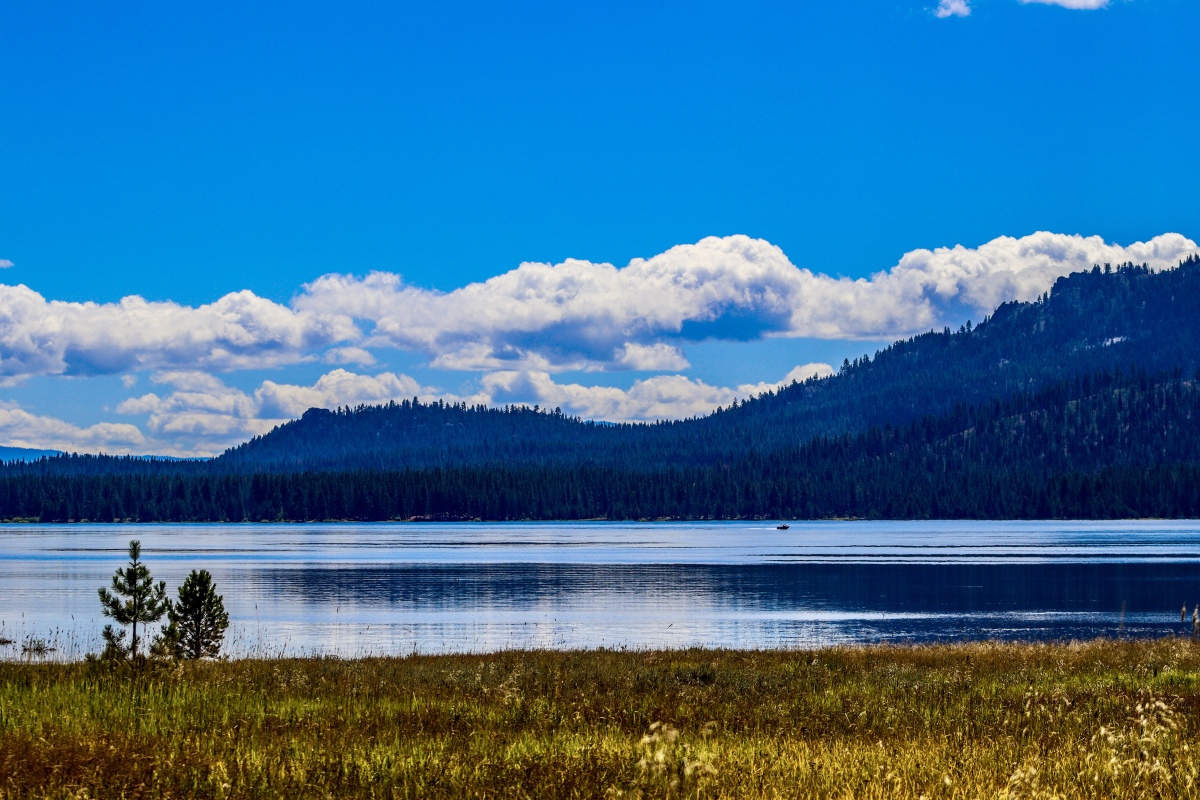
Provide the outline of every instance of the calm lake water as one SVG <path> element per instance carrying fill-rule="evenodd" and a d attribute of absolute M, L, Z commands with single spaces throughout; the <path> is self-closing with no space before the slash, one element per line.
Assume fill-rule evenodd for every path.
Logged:
<path fill-rule="evenodd" d="M 212 571 L 232 620 L 227 642 L 235 655 L 320 654 L 354 655 L 486 651 L 508 648 L 681 647 L 695 645 L 746 648 L 803 647 L 847 642 L 924 641 L 979 638 L 1058 639 L 1103 635 L 1160 636 L 1180 632 L 1179 607 L 1200 603 L 1200 522 L 955 522 L 800 522 L 781 532 L 771 523 L 661 523 L 0 526 L 0 636 L 21 642 L 31 636 L 52 640 L 58 658 L 76 658 L 99 648 L 100 615 L 96 592 L 124 562 L 127 540 L 138 538 L 155 579 L 166 579 L 171 594 L 192 567 Z M 20 657 L 18 645 L 0 648 L 0 657 Z"/>

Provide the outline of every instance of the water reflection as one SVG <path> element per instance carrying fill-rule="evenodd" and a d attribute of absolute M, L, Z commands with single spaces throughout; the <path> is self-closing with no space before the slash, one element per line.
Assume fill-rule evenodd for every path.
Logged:
<path fill-rule="evenodd" d="M 1053 639 L 1105 635 L 1156 636 L 1180 632 L 1179 605 L 1200 601 L 1200 526 L 1196 523 L 824 523 L 796 525 L 784 536 L 767 524 L 653 525 L 508 525 L 174 526 L 10 527 L 0 531 L 0 637 L 60 634 L 64 658 L 98 648 L 99 612 L 95 592 L 121 563 L 128 538 L 140 538 L 153 574 L 176 587 L 191 567 L 213 571 L 234 623 L 230 642 L 237 654 L 300 653 L 360 654 L 484 650 L 514 647 L 657 647 L 662 646 L 795 647 L 834 643 L 991 637 Z"/>

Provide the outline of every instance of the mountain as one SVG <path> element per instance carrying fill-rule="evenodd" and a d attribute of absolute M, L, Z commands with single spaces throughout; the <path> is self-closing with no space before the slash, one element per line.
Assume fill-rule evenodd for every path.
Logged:
<path fill-rule="evenodd" d="M 6 446 L 0 446 L 0 462 L 16 461 L 25 462 L 32 461 L 40 458 L 60 455 L 60 451 Z"/>
<path fill-rule="evenodd" d="M 899 518 L 1170 517 L 1200 516 L 1200 259 L 1190 259 L 1177 269 L 1156 274 L 1140 266 L 1105 267 L 1065 277 L 1037 302 L 1004 304 L 978 325 L 922 334 L 845 365 L 834 377 L 798 383 L 702 418 L 657 424 L 617 425 L 584 421 L 553 411 L 408 402 L 335 411 L 315 410 L 210 461 L 177 462 L 75 455 L 0 465 L 0 519 L 228 521 L 291 520 L 835 517 Z"/>
<path fill-rule="evenodd" d="M 189 473 L 60 475 L 0 472 L 0 518 L 48 521 L 195 521 L 452 519 L 675 518 L 1064 518 L 1195 517 L 1200 513 L 1200 386 L 1177 370 L 1154 378 L 1143 372 L 1101 373 L 1058 382 L 1035 393 L 1024 393 L 897 426 L 872 427 L 860 433 L 818 438 L 769 454 L 749 452 L 726 463 L 654 470 L 558 465 L 498 465 L 389 470 L 247 473 Z"/>
<path fill-rule="evenodd" d="M 644 470 L 718 463 L 749 453 L 769 453 L 818 437 L 865 431 L 873 426 L 897 425 L 969 405 L 1016 396 L 1074 377 L 1123 368 L 1155 373 L 1178 369 L 1191 376 L 1200 366 L 1200 259 L 1192 258 L 1173 270 L 1154 273 L 1142 266 L 1101 267 L 1062 278 L 1038 301 L 1005 303 L 979 325 L 931 332 L 896 343 L 870 357 L 847 361 L 836 376 L 792 385 L 703 418 L 644 425 L 614 425 L 584 421 L 548 411 L 519 407 L 502 409 L 410 401 L 335 411 L 312 409 L 301 418 L 222 454 L 213 465 L 225 471 L 384 469 L 495 464 L 606 466 Z"/>

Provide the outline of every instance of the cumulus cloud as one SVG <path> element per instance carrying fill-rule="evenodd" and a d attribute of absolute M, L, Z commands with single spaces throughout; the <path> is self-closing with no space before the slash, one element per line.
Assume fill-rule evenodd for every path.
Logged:
<path fill-rule="evenodd" d="M 0 259 L 0 269 L 4 269 L 13 267 L 15 263 L 10 260 L 6 259 Z"/>
<path fill-rule="evenodd" d="M 336 369 L 320 377 L 311 387 L 265 380 L 251 393 L 228 385 L 213 375 L 196 371 L 168 371 L 156 373 L 152 381 L 171 390 L 164 393 L 153 392 L 125 400 L 117 406 L 116 412 L 129 415 L 147 415 L 146 427 L 159 447 L 155 452 L 171 455 L 213 455 L 298 416 L 311 407 L 331 408 L 381 403 L 417 397 L 427 401 L 441 396 L 410 377 L 386 372 L 373 376 L 355 374 L 342 369 Z"/>
<path fill-rule="evenodd" d="M 231 445 L 268 431 L 282 420 L 262 419 L 253 398 L 213 376 L 195 371 L 175 371 L 156 374 L 153 379 L 156 384 L 172 386 L 175 390 L 164 396 L 153 392 L 125 400 L 116 407 L 119 414 L 148 414 L 146 427 L 160 447 L 155 451 L 169 455 L 212 455 Z"/>
<path fill-rule="evenodd" d="M 1005 300 L 1034 298 L 1049 288 L 1058 277 L 1099 263 L 1144 262 L 1160 270 L 1199 250 L 1194 242 L 1174 233 L 1126 246 L 1105 243 L 1102 238 L 1041 232 L 1020 238 L 1000 237 L 977 248 L 956 247 L 909 251 L 894 267 L 862 279 L 837 278 L 796 267 L 774 244 L 744 236 L 712 237 L 619 267 L 573 259 L 558 264 L 528 263 L 489 280 L 444 293 L 407 286 L 397 274 L 375 272 L 363 277 L 330 274 L 306 285 L 293 304 L 298 311 L 319 317 L 352 319 L 372 325 L 362 347 L 385 346 L 426 353 L 433 367 L 461 370 L 519 372 L 613 369 L 679 370 L 685 362 L 678 343 L 709 338 L 753 339 L 764 336 L 801 336 L 836 339 L 902 336 L 986 313 Z"/>
<path fill-rule="evenodd" d="M 325 363 L 347 365 L 370 366 L 376 363 L 375 357 L 368 351 L 360 347 L 347 346 L 329 349 L 324 355 L 322 359 Z"/>
<path fill-rule="evenodd" d="M 1069 9 L 1078 10 L 1093 10 L 1103 8 L 1109 5 L 1110 0 L 1019 0 L 1023 4 L 1037 4 L 1054 5 Z"/>
<path fill-rule="evenodd" d="M 968 0 L 940 0 L 938 7 L 934 11 L 935 16 L 939 18 L 947 18 L 953 16 L 965 17 L 971 15 L 971 9 Z"/>
<path fill-rule="evenodd" d="M 198 308 L 131 297 L 109 304 L 49 301 L 27 287 L 0 285 L 0 383 L 37 375 L 129 374 L 146 371 L 229 371 L 320 359 L 333 365 L 373 364 L 372 347 L 397 348 L 424 354 L 433 368 L 485 372 L 546 372 L 610 370 L 677 371 L 689 366 L 680 346 L 708 338 L 750 340 L 767 336 L 798 336 L 837 339 L 897 337 L 979 316 L 1008 299 L 1031 299 L 1050 287 L 1059 276 L 1100 263 L 1133 261 L 1164 270 L 1199 248 L 1180 234 L 1166 234 L 1124 247 L 1091 237 L 1040 232 L 1019 238 L 1001 237 L 976 248 L 960 246 L 908 252 L 894 267 L 861 279 L 839 278 L 795 266 L 776 245 L 746 236 L 712 237 L 621 266 L 577 260 L 557 264 L 527 263 L 491 279 L 444 293 L 406 285 L 397 274 L 326 275 L 306 285 L 289 306 L 281 305 L 242 290 Z"/>
<path fill-rule="evenodd" d="M 330 344 L 359 338 L 359 331 L 345 318 L 325 318 L 274 303 L 247 291 L 231 293 L 210 304 L 194 307 L 168 302 L 150 302 L 133 295 L 115 303 L 49 301 L 24 285 L 0 285 L 0 379 L 18 379 L 32 375 L 94 375 L 176 368 L 222 370 L 256 368 L 306 360 Z"/>
<path fill-rule="evenodd" d="M 548 372 L 536 371 L 522 372 L 508 371 L 491 373 L 484 377 L 484 394 L 495 403 L 536 404 L 562 408 L 565 412 L 587 418 L 611 421 L 623 421 L 684 418 L 704 414 L 739 397 L 735 390 L 714 386 L 679 375 L 659 376 L 637 381 L 628 390 L 615 387 L 556 383 Z"/>
<path fill-rule="evenodd" d="M 709 414 L 719 406 L 727 406 L 735 400 L 743 400 L 813 377 L 823 377 L 833 373 L 829 364 L 813 363 L 795 367 L 780 382 L 747 384 L 734 388 L 715 386 L 681 375 L 657 376 L 637 381 L 629 388 L 556 383 L 547 372 L 497 372 L 484 376 L 481 396 L 489 405 L 500 405 L 511 403 L 561 408 L 564 412 L 589 419 L 623 422 L 681 419 Z"/>
<path fill-rule="evenodd" d="M 134 425 L 122 423 L 101 423 L 85 427 L 81 427 L 53 417 L 35 415 L 18 407 L 0 408 L 0 440 L 9 446 L 60 450 L 72 452 L 96 452 L 101 451 L 117 454 L 133 454 L 145 452 L 147 442 L 141 431 Z"/>
<path fill-rule="evenodd" d="M 1018 0 L 1022 4 L 1036 4 L 1053 5 L 1075 10 L 1096 10 L 1109 6 L 1110 0 Z M 940 0 L 939 5 L 932 11 L 937 18 L 946 18 L 954 16 L 965 17 L 971 14 L 970 0 Z"/>
<path fill-rule="evenodd" d="M 832 375 L 834 371 L 831 365 L 822 363 L 810 363 L 793 368 L 780 382 L 770 383 L 744 384 L 738 387 L 739 394 L 744 397 L 752 397 L 790 385 L 794 382 L 801 383 L 811 378 L 822 378 Z"/>
<path fill-rule="evenodd" d="M 254 396 L 262 413 L 278 417 L 297 417 L 311 407 L 331 408 L 372 404 L 423 396 L 427 398 L 436 395 L 436 390 L 422 386 L 414 379 L 406 375 L 385 372 L 375 376 L 358 375 L 340 368 L 320 377 L 314 385 L 307 387 L 264 381 Z"/>
<path fill-rule="evenodd" d="M 797 271 L 777 247 L 739 235 L 677 247 L 650 259 L 636 259 L 621 270 L 610 264 L 571 260 L 558 264 L 526 263 L 507 273 L 445 294 L 405 286 L 397 275 L 376 272 L 363 278 L 331 274 L 311 283 L 296 301 L 297 308 L 317 314 L 340 315 L 373 323 L 368 343 L 428 353 L 433 366 L 466 370 L 562 370 L 677 367 L 684 358 L 664 337 L 699 338 L 710 335 L 757 336 L 769 330 L 786 329 Z M 732 318 L 742 329 L 721 329 Z M 684 331 L 687 324 L 704 326 L 704 330 Z"/>
<path fill-rule="evenodd" d="M 628 369 L 638 371 L 665 371 L 687 369 L 690 364 L 679 348 L 663 343 L 644 345 L 633 343 L 626 343 L 616 354 L 616 363 Z"/>

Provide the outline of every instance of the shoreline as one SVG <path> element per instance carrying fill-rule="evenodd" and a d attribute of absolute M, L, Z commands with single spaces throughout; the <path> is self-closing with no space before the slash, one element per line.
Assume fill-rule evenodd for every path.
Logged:
<path fill-rule="evenodd" d="M 1068 650 L 1103 645 L 1143 647 L 1155 644 L 1178 643 L 1194 645 L 1200 655 L 1200 637 L 1187 632 L 1190 622 L 1171 633 L 1117 633 L 1084 638 L 966 638 L 937 640 L 839 641 L 826 644 L 767 647 L 711 647 L 686 644 L 678 647 L 660 646 L 533 647 L 513 646 L 486 650 L 369 652 L 343 655 L 332 652 L 222 653 L 220 657 L 193 662 L 142 656 L 142 671 L 151 676 L 173 669 L 204 669 L 214 665 L 307 663 L 311 662 L 353 664 L 379 662 L 400 662 L 412 660 L 505 659 L 517 657 L 582 658 L 613 656 L 630 657 L 727 656 L 750 657 L 819 656 L 823 653 L 873 653 L 877 655 L 935 653 L 947 655 L 980 647 L 1042 650 L 1059 648 Z M 23 641 L 0 638 L 0 646 L 14 651 L 0 656 L 0 666 L 18 666 L 36 668 L 68 668 L 85 666 L 137 673 L 127 662 L 99 662 L 99 653 L 87 652 L 68 658 L 55 658 L 60 651 L 53 647 L 41 656 L 22 655 L 18 650 Z M 49 644 L 58 644 L 57 640 L 42 639 Z M 1196 680 L 1200 681 L 1199 663 Z"/>
<path fill-rule="evenodd" d="M 36 519 L 0 519 L 0 526 L 157 526 L 195 525 L 250 526 L 275 525 L 394 525 L 417 524 L 451 525 L 458 524 L 536 524 L 557 525 L 594 523 L 615 524 L 732 523 L 742 522 L 785 523 L 792 525 L 827 522 L 940 523 L 944 522 L 1001 523 L 1039 522 L 1054 523 L 1189 522 L 1200 522 L 1200 517 L 930 517 L 825 517 L 803 518 L 747 517 L 693 517 L 628 518 L 498 519 L 469 518 L 455 519 L 413 517 L 392 519 L 328 519 L 324 520 L 290 519 L 225 521 L 221 520 L 92 520 L 88 519 L 44 522 Z"/>

